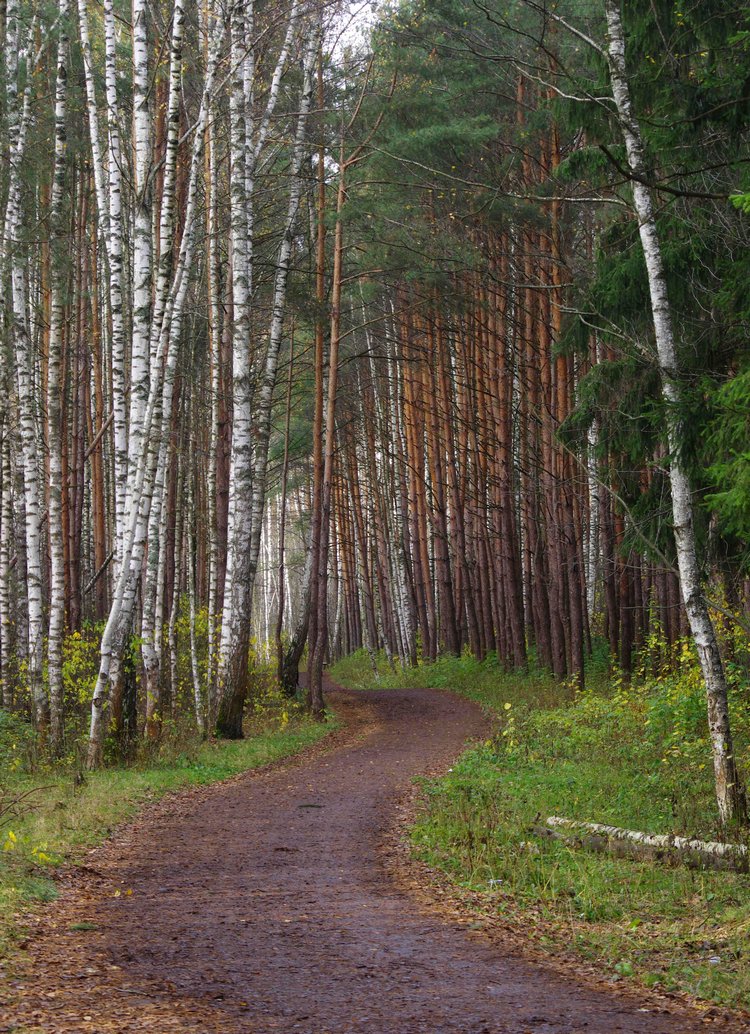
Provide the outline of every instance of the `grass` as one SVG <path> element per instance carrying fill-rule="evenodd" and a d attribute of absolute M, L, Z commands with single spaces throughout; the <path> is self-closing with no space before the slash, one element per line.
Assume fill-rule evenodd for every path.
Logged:
<path fill-rule="evenodd" d="M 720 1006 L 750 1008 L 750 876 L 702 871 L 609 857 L 535 837 L 530 831 L 535 822 L 554 814 L 656 832 L 673 832 L 715 838 L 718 834 L 701 688 L 689 656 L 669 669 L 646 664 L 631 684 L 609 670 L 603 654 L 597 655 L 588 674 L 589 689 L 580 696 L 543 673 L 507 674 L 491 659 L 481 664 L 470 657 L 450 658 L 395 674 L 382 663 L 376 685 L 449 687 L 476 700 L 496 716 L 497 735 L 465 754 L 445 777 L 424 782 L 425 803 L 411 832 L 417 857 L 446 873 L 458 885 L 479 895 L 482 907 L 502 916 L 550 951 L 572 951 L 616 977 L 630 977 L 646 985 L 685 992 Z M 331 676 L 344 685 L 365 687 L 376 682 L 368 656 L 355 655 L 333 668 Z M 740 756 L 748 768 L 747 685 L 738 676 L 734 680 L 734 715 Z"/>
<path fill-rule="evenodd" d="M 156 752 L 127 767 L 112 767 L 87 774 L 82 784 L 75 777 L 75 768 L 57 767 L 25 774 L 20 764 L 5 766 L 0 789 L 0 810 L 25 793 L 32 791 L 16 808 L 17 814 L 0 815 L 0 957 L 5 956 L 18 941 L 22 921 L 19 914 L 27 904 L 53 900 L 57 894 L 53 874 L 58 866 L 80 860 L 85 852 L 108 837 L 116 826 L 135 816 L 145 805 L 169 793 L 193 786 L 215 783 L 301 751 L 331 731 L 332 723 L 324 725 L 280 710 L 278 715 L 267 714 L 253 718 L 246 728 L 246 738 L 238 741 L 200 741 L 192 735 L 166 741 Z M 12 721 L 0 712 L 5 719 L 5 732 L 0 721 L 0 753 L 10 754 L 18 747 Z"/>

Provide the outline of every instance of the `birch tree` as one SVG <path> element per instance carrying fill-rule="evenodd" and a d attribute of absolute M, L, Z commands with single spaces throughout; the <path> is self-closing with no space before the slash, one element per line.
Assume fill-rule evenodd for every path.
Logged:
<path fill-rule="evenodd" d="M 208 726 L 212 727 L 215 721 L 216 668 L 218 640 L 219 551 L 217 497 L 220 404 L 219 406 L 222 323 L 220 297 L 221 265 L 219 251 L 219 165 L 216 136 L 214 128 L 217 108 L 213 96 L 210 101 L 206 146 L 207 165 L 206 184 L 207 201 L 206 205 L 208 320 L 210 384 L 210 427 L 208 444 L 209 452 L 207 476 L 209 589 L 207 605 L 207 619 L 208 629 L 206 689 L 207 699 L 206 713 Z M 204 18 L 205 48 L 212 32 L 212 25 Z"/>
<path fill-rule="evenodd" d="M 160 307 L 154 306 L 150 336 L 155 355 L 147 402 L 144 410 L 141 449 L 136 466 L 130 473 L 128 491 L 128 523 L 123 541 L 123 561 L 120 567 L 108 619 L 102 638 L 100 667 L 93 697 L 89 741 L 88 763 L 91 768 L 101 765 L 106 727 L 106 708 L 112 683 L 117 681 L 138 595 L 155 478 L 161 447 L 159 416 L 166 391 L 168 403 L 177 363 L 183 316 L 196 240 L 196 213 L 199 183 L 210 98 L 214 85 L 223 36 L 223 23 L 218 23 L 211 41 L 198 116 L 194 124 L 183 233 L 171 278 L 163 268 L 158 282 L 162 297 Z M 175 40 L 181 41 L 183 28 L 181 17 L 173 23 L 172 59 L 179 64 L 181 51 Z M 163 226 L 171 226 L 174 197 L 168 198 L 162 193 Z M 165 176 L 164 189 L 174 195 L 174 178 Z M 174 83 L 179 82 L 179 72 L 174 71 Z"/>
<path fill-rule="evenodd" d="M 51 287 L 47 398 L 49 457 L 49 512 L 50 590 L 48 644 L 48 677 L 51 717 L 51 744 L 55 752 L 62 750 L 64 729 L 62 673 L 62 645 L 65 617 L 65 584 L 62 497 L 62 464 L 61 371 L 64 306 L 64 285 L 65 259 L 63 218 L 66 181 L 66 119 L 69 39 L 67 35 L 70 10 L 68 0 L 59 0 L 59 35 L 54 115 L 55 137 L 54 163 L 49 218 L 49 227 L 51 239 Z"/>
<path fill-rule="evenodd" d="M 175 205 L 183 43 L 185 19 L 184 5 L 180 1 L 175 5 L 171 45 L 166 123 L 167 127 L 159 231 L 159 258 L 154 293 L 153 314 L 149 319 L 151 296 L 151 241 L 140 245 L 136 223 L 136 269 L 138 279 L 134 288 L 134 312 L 142 300 L 137 349 L 135 323 L 132 370 L 133 388 L 131 411 L 131 470 L 135 469 L 143 447 L 143 424 L 150 380 L 157 377 L 158 341 L 164 320 L 173 265 Z M 161 534 L 166 478 L 171 453 L 169 431 L 173 416 L 174 364 L 167 366 L 159 405 L 160 433 L 153 494 L 149 515 L 146 573 L 143 591 L 144 604 L 141 630 L 147 703 L 146 722 L 150 730 L 157 705 L 160 670 L 160 640 L 162 636 L 160 596 L 164 566 L 164 538 Z M 136 135 L 136 158 L 138 158 L 139 134 L 147 154 L 141 160 L 147 170 L 150 129 L 144 124 Z M 134 43 L 134 79 L 147 79 L 142 70 L 143 58 Z M 140 235 L 144 237 L 152 231 L 149 209 Z M 148 188 L 147 175 L 144 171 L 144 190 Z M 136 376 L 141 378 L 141 386 L 136 388 Z M 138 272 L 139 262 L 144 269 Z"/>
<path fill-rule="evenodd" d="M 633 199 L 647 271 L 661 386 L 668 416 L 667 433 L 673 525 L 682 594 L 705 682 L 709 731 L 712 745 L 716 796 L 721 822 L 726 825 L 746 821 L 746 802 L 736 763 L 729 716 L 727 682 L 717 637 L 703 589 L 696 545 L 694 507 L 690 480 L 681 457 L 683 434 L 681 421 L 684 405 L 680 364 L 653 195 L 649 186 L 648 169 L 639 120 L 634 110 L 628 78 L 625 51 L 626 42 L 622 22 L 619 0 L 605 0 L 608 37 L 607 48 L 612 92 L 632 178 Z"/>
<path fill-rule="evenodd" d="M 217 731 L 233 739 L 242 736 L 242 714 L 247 688 L 247 658 L 251 605 L 259 552 L 266 493 L 265 487 L 272 406 L 282 335 L 287 285 L 293 238 L 302 189 L 301 178 L 307 119 L 311 105 L 317 36 L 311 32 L 304 58 L 303 82 L 289 177 L 290 185 L 287 213 L 277 260 L 271 326 L 256 396 L 252 389 L 250 358 L 242 339 L 246 320 L 252 272 L 253 193 L 249 194 L 278 98 L 283 71 L 288 61 L 299 10 L 296 2 L 290 14 L 289 25 L 270 85 L 269 94 L 252 151 L 252 176 L 246 175 L 243 184 L 234 172 L 232 182 L 232 262 L 234 329 L 233 345 L 234 365 L 233 371 L 234 417 L 231 460 L 227 565 L 218 667 L 218 696 Z M 242 137 L 247 122 L 240 117 L 242 106 L 248 102 L 237 72 L 232 89 L 232 168 L 248 168 Z M 233 54 L 239 51 L 239 26 L 233 30 Z"/>
<path fill-rule="evenodd" d="M 43 639 L 44 633 L 40 467 L 38 448 L 37 410 L 34 386 L 36 372 L 28 320 L 26 269 L 21 242 L 23 227 L 22 188 L 22 170 L 31 115 L 33 25 L 25 30 L 21 26 L 18 2 L 14 0 L 6 7 L 6 45 L 5 54 L 9 156 L 8 198 L 5 221 L 6 249 L 5 256 L 11 283 L 11 325 L 19 416 L 19 433 L 23 463 L 23 483 L 26 549 L 26 596 L 28 624 L 27 666 L 28 679 L 37 727 L 44 738 L 49 725 L 49 703 L 43 683 Z"/>
<path fill-rule="evenodd" d="M 12 599 L 10 579 L 10 563 L 12 536 L 12 496 L 11 492 L 12 478 L 10 459 L 10 420 L 9 407 L 5 406 L 2 415 L 2 438 L 0 442 L 0 702 L 4 708 L 11 708 L 13 700 L 12 644 L 12 619 L 11 615 Z"/>
<path fill-rule="evenodd" d="M 235 3 L 230 12 L 230 28 L 232 73 L 229 102 L 230 120 L 230 225 L 232 313 L 232 404 L 233 418 L 229 484 L 228 541 L 221 634 L 218 657 L 217 688 L 218 707 L 217 729 L 235 737 L 242 736 L 242 709 L 247 668 L 246 649 L 250 596 L 247 592 L 250 528 L 247 516 L 252 506 L 251 375 L 249 348 L 250 330 L 249 314 L 250 284 L 248 209 L 249 205 L 246 163 L 248 125 L 245 71 L 246 47 L 244 4 Z"/>
<path fill-rule="evenodd" d="M 125 304 L 125 276 L 123 266 L 122 157 L 120 143 L 120 115 L 117 88 L 117 39 L 115 21 L 114 0 L 104 0 L 105 86 L 107 141 L 107 187 L 106 212 L 105 238 L 109 262 L 110 281 L 109 286 L 110 315 L 112 326 L 111 350 L 113 423 L 114 429 L 115 510 L 116 540 L 118 544 L 118 559 L 122 559 L 124 548 L 124 535 L 127 516 L 128 453 L 126 353 Z M 79 5 L 84 5 L 87 0 L 79 0 Z"/>

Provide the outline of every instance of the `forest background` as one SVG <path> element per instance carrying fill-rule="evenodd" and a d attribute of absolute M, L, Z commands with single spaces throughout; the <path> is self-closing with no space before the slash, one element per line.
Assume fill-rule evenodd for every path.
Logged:
<path fill-rule="evenodd" d="M 481 696 L 502 718 L 479 777 L 496 793 L 522 749 L 528 761 L 542 737 L 534 794 L 552 770 L 549 810 L 664 831 L 743 839 L 746 813 L 743 779 L 750 743 L 748 651 L 750 505 L 748 330 L 748 5 L 728 2 L 547 2 L 483 0 L 379 5 L 360 37 L 337 4 L 306 2 L 41 4 L 7 0 L 2 17 L 2 391 L 0 395 L 0 750 L 4 764 L 5 865 L 20 865 L 30 888 L 54 852 L 35 825 L 55 795 L 29 815 L 22 795 L 51 780 L 98 783 L 83 770 L 182 766 L 199 779 L 206 753 L 260 725 L 294 744 L 320 734 L 301 714 L 324 715 L 323 665 L 355 655 L 335 671 L 358 683 L 447 682 Z M 430 844 L 452 866 L 475 822 L 488 827 L 488 799 L 453 812 L 435 823 Z M 739 876 L 721 887 L 727 945 L 746 921 L 746 887 Z M 720 998 L 737 972 L 701 961 L 699 978 Z M 498 825 L 500 839 L 533 818 L 531 799 Z M 572 793 L 560 775 L 565 765 L 594 767 Z M 306 670 L 306 698 L 295 701 L 300 665 Z M 612 745 L 626 743 L 627 773 Z"/>

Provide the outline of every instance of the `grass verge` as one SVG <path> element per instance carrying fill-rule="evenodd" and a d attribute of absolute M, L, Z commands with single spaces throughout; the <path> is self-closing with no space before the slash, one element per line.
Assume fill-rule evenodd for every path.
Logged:
<path fill-rule="evenodd" d="M 290 716 L 285 712 L 278 717 L 255 717 L 246 726 L 246 738 L 238 741 L 199 741 L 191 736 L 178 742 L 167 741 L 155 755 L 127 767 L 112 767 L 88 774 L 80 785 L 70 769 L 53 768 L 29 774 L 18 771 L 4 774 L 0 794 L 0 809 L 31 791 L 18 806 L 16 815 L 6 813 L 0 833 L 0 957 L 7 955 L 19 938 L 22 908 L 33 902 L 49 901 L 57 897 L 53 873 L 58 866 L 77 861 L 88 849 L 103 841 L 118 825 L 134 817 L 147 804 L 168 794 L 191 786 L 211 784 L 292 755 L 319 741 L 336 727 L 335 720 L 323 725 L 301 716 Z"/>
<path fill-rule="evenodd" d="M 424 782 L 425 801 L 411 834 L 416 855 L 483 902 L 481 907 L 502 917 L 552 953 L 571 950 L 616 978 L 631 978 L 647 986 L 679 991 L 724 1007 L 750 1008 L 750 877 L 632 861 L 570 848 L 565 843 L 536 839 L 529 831 L 535 820 L 554 814 L 650 831 L 716 837 L 715 810 L 702 695 L 687 661 L 672 677 L 661 673 L 627 682 L 609 671 L 603 657 L 592 665 L 587 692 L 579 696 L 541 672 L 523 676 L 506 673 L 491 659 L 481 664 L 469 657 L 449 658 L 400 673 L 381 665 L 376 681 L 368 655 L 357 654 L 336 666 L 330 674 L 341 684 L 363 688 L 367 685 L 449 687 L 476 700 L 497 716 L 496 736 L 466 753 L 445 777 Z M 735 713 L 740 753 L 748 761 L 747 718 L 738 698 Z"/>

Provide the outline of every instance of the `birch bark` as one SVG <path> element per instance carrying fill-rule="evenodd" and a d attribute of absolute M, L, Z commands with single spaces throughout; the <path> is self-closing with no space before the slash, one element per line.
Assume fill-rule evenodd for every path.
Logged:
<path fill-rule="evenodd" d="M 164 384 L 174 377 L 186 298 L 196 241 L 195 227 L 198 190 L 210 96 L 213 89 L 223 35 L 223 23 L 217 28 L 211 43 L 199 113 L 194 130 L 182 240 L 164 310 L 156 351 L 155 376 L 151 380 L 143 424 L 142 447 L 136 468 L 131 474 L 131 501 L 124 543 L 123 556 L 100 649 L 100 667 L 93 696 L 87 765 L 91 768 L 97 768 L 102 762 L 110 679 L 117 676 L 117 669 L 121 663 L 127 631 L 131 626 L 141 575 L 156 470 L 160 451 L 161 437 L 158 432 L 158 416 Z"/>
<path fill-rule="evenodd" d="M 252 506 L 252 434 L 251 421 L 252 393 L 249 338 L 250 269 L 248 252 L 250 203 L 247 158 L 248 153 L 246 108 L 251 100 L 246 96 L 245 13 L 242 4 L 236 4 L 231 11 L 231 58 L 233 70 L 230 92 L 230 204 L 232 291 L 232 376 L 233 418 L 229 481 L 227 553 L 221 635 L 219 647 L 217 679 L 217 730 L 232 739 L 242 737 L 242 716 L 247 674 L 247 631 L 249 624 L 247 586 L 250 537 L 248 515 Z"/>
<path fill-rule="evenodd" d="M 122 560 L 127 510 L 128 460 L 126 379 L 126 353 L 124 298 L 122 190 L 122 160 L 119 130 L 119 104 L 117 94 L 116 39 L 114 0 L 104 0 L 105 72 L 106 117 L 108 142 L 107 151 L 107 191 L 108 218 L 106 225 L 106 241 L 110 273 L 109 292 L 110 296 L 112 401 L 114 416 L 115 522 L 118 560 Z M 87 0 L 79 0 L 82 7 Z M 93 78 L 90 87 L 93 93 Z"/>
<path fill-rule="evenodd" d="M 143 321 L 151 306 L 151 243 L 141 246 L 143 269 L 139 270 L 138 222 L 136 218 L 136 275 L 134 311 L 138 308 L 138 291 L 143 289 L 145 310 L 140 317 L 139 342 L 136 350 L 136 329 L 134 320 L 130 438 L 130 463 L 131 477 L 143 448 L 144 428 L 143 423 L 151 379 L 158 379 L 158 344 L 164 327 L 173 265 L 175 192 L 179 135 L 179 115 L 185 12 L 182 0 L 178 0 L 174 9 L 170 56 L 170 66 L 167 108 L 167 133 L 159 232 L 160 248 L 152 317 L 150 324 Z M 168 363 L 156 419 L 160 426 L 158 455 L 148 523 L 146 569 L 143 591 L 143 609 L 141 632 L 146 698 L 146 729 L 152 735 L 159 701 L 161 619 L 157 620 L 161 588 L 159 579 L 164 570 L 160 533 L 165 502 L 165 482 L 170 452 L 170 429 L 173 415 L 174 367 Z M 144 126 L 140 131 L 147 143 L 150 136 Z M 147 230 L 150 236 L 151 222 L 149 205 Z M 135 500 L 129 495 L 129 508 Z M 145 280 L 139 288 L 139 281 L 142 276 Z M 137 374 L 141 379 L 140 386 L 136 382 Z"/>
<path fill-rule="evenodd" d="M 133 290 L 132 335 L 130 370 L 129 451 L 129 468 L 131 472 L 140 452 L 145 408 L 147 403 L 151 373 L 149 335 L 151 316 L 152 286 L 152 193 L 151 175 L 152 153 L 152 132 L 149 102 L 149 75 L 147 5 L 146 0 L 133 0 L 132 15 L 133 61 L 133 141 L 134 151 Z M 182 31 L 181 7 L 175 10 L 175 27 Z M 171 63 L 175 63 L 175 34 L 173 29 Z M 179 58 L 180 40 L 177 46 Z"/>
<path fill-rule="evenodd" d="M 0 706 L 9 710 L 13 702 L 13 675 L 11 663 L 12 647 L 10 569 L 13 512 L 12 507 L 12 474 L 10 458 L 10 413 L 6 410 L 3 421 L 0 445 Z"/>
<path fill-rule="evenodd" d="M 625 39 L 619 0 L 604 0 L 608 34 L 607 48 L 613 96 L 633 178 L 632 189 L 648 278 L 662 392 L 668 415 L 667 436 L 670 455 L 669 466 L 674 531 L 681 588 L 692 636 L 698 652 L 706 690 L 709 729 L 712 747 L 716 797 L 722 824 L 741 823 L 746 820 L 746 801 L 736 764 L 729 717 L 727 683 L 716 633 L 702 588 L 695 538 L 693 497 L 689 477 L 680 455 L 682 436 L 681 430 L 682 392 L 679 361 L 662 251 L 658 231 L 652 189 L 647 185 L 648 171 L 639 120 L 634 112 L 627 74 Z"/>
<path fill-rule="evenodd" d="M 294 233 L 302 190 L 301 177 L 307 119 L 311 106 L 317 37 L 313 34 L 305 52 L 303 89 L 299 109 L 290 176 L 290 189 L 286 220 L 277 260 L 271 325 L 264 366 L 260 374 L 257 396 L 253 397 L 249 356 L 236 337 L 238 294 L 234 295 L 235 319 L 234 361 L 234 419 L 230 484 L 228 551 L 221 641 L 219 655 L 217 732 L 230 738 L 242 737 L 242 715 L 247 686 L 247 650 L 251 605 L 259 554 L 266 494 L 266 477 L 273 396 L 276 381 Z M 266 112 L 275 108 L 283 66 L 289 58 L 289 31 L 274 74 Z M 238 285 L 240 305 L 246 310 L 249 301 L 245 292 L 251 280 L 250 268 Z M 252 198 L 246 198 L 246 228 L 252 229 Z M 256 161 L 265 131 L 262 125 L 256 145 Z M 256 409 L 255 438 L 253 443 L 252 403 Z M 296 4 L 289 21 L 296 20 Z"/>
<path fill-rule="evenodd" d="M 199 733 L 203 736 L 206 730 L 205 709 L 201 685 L 196 626 L 197 609 L 196 564 L 196 520 L 194 478 L 193 472 L 189 472 L 187 528 L 187 542 L 189 614 L 191 671 L 196 722 Z"/>
<path fill-rule="evenodd" d="M 55 100 L 55 151 L 49 222 L 51 241 L 51 288 L 47 398 L 49 465 L 49 512 L 50 590 L 48 639 L 48 680 L 50 701 L 51 747 L 56 754 L 62 750 L 64 730 L 62 671 L 62 648 L 65 614 L 65 584 L 62 497 L 63 487 L 61 397 L 61 369 L 64 311 L 64 240 L 63 211 L 66 180 L 66 117 L 69 1 L 59 0 L 60 21 Z"/>
<path fill-rule="evenodd" d="M 12 308 L 11 325 L 19 415 L 20 440 L 23 466 L 27 623 L 27 662 L 28 680 L 37 727 L 44 739 L 49 725 L 49 705 L 43 682 L 43 639 L 44 631 L 41 530 L 41 495 L 39 473 L 39 450 L 35 385 L 36 373 L 28 322 L 26 270 L 19 240 L 22 214 L 21 179 L 30 115 L 31 74 L 27 66 L 29 47 L 21 42 L 18 1 L 13 0 L 6 6 L 6 55 L 8 132 L 9 142 L 9 182 L 6 218 L 6 265 L 10 267 Z M 19 81 L 24 73 L 25 81 L 19 104 Z"/>
<path fill-rule="evenodd" d="M 218 225 L 218 161 L 214 136 L 215 105 L 211 103 L 206 141 L 208 168 L 207 189 L 208 300 L 211 395 L 208 468 L 208 553 L 209 575 L 208 616 L 208 656 L 206 682 L 206 705 L 208 725 L 212 727 L 215 720 L 217 642 L 218 630 L 219 550 L 217 494 L 218 488 L 218 451 L 219 447 L 221 338 L 220 271 Z"/>

